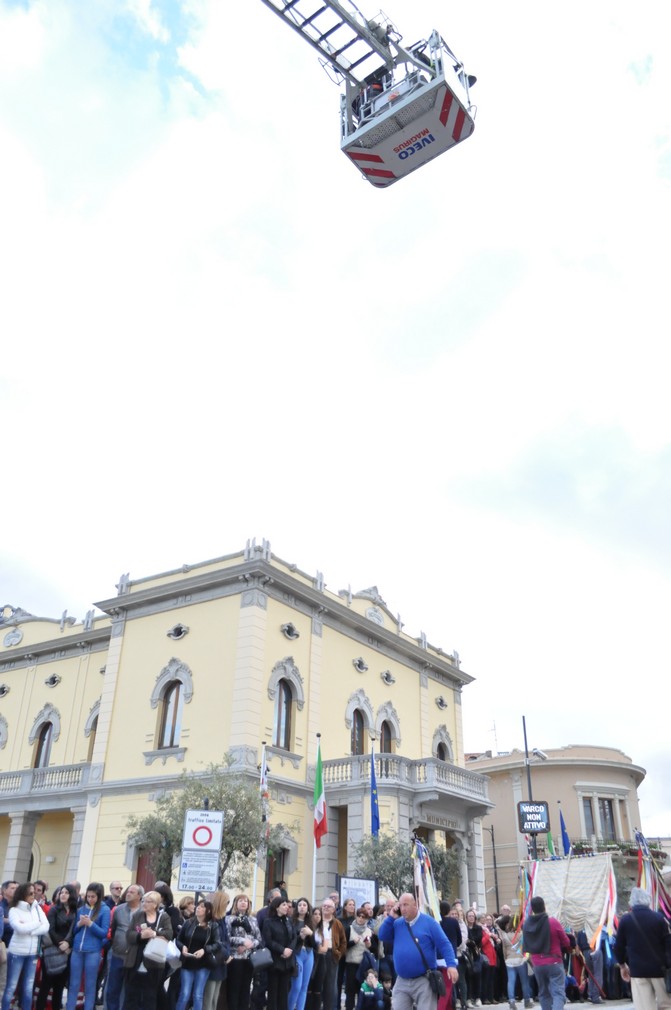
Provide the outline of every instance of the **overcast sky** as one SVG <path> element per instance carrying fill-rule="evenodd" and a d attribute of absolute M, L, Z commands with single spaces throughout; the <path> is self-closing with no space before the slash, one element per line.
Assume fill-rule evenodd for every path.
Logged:
<path fill-rule="evenodd" d="M 466 750 L 522 748 L 522 715 L 526 715 L 530 748 L 589 743 L 620 747 L 649 773 L 639 795 L 645 833 L 671 835 L 668 725 L 671 470 L 668 317 L 671 150 L 671 7 L 658 1 L 570 0 L 563 4 L 389 0 L 387 11 L 409 44 L 437 29 L 478 80 L 471 95 L 478 108 L 473 138 L 387 190 L 374 190 L 338 150 L 338 92 L 308 46 L 258 0 L 0 0 L 0 417 L 4 434 L 0 600 L 44 616 L 83 615 L 93 601 L 112 596 L 121 571 L 136 578 L 239 550 L 248 537 L 269 538 L 275 554 L 310 572 L 322 570 L 329 589 L 377 587 L 408 632 L 461 655 L 463 668 L 478 679 L 463 693 Z"/>

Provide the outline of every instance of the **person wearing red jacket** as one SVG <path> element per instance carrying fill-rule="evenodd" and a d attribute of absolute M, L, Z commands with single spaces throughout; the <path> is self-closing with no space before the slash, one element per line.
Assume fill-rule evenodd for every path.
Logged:
<path fill-rule="evenodd" d="M 562 953 L 570 951 L 570 941 L 564 929 L 558 920 L 547 915 L 544 899 L 536 895 L 530 901 L 531 913 L 523 926 L 523 950 L 530 955 L 538 985 L 541 1010 L 563 1010 L 565 1001 L 565 974 Z"/>

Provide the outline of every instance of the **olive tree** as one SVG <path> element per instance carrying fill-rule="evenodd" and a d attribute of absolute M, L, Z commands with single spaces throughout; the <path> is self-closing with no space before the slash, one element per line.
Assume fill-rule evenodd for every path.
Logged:
<path fill-rule="evenodd" d="M 355 862 L 355 872 L 365 878 L 376 879 L 381 887 L 397 896 L 405 892 L 413 892 L 413 872 L 412 841 L 387 832 L 375 837 L 369 836 L 363 839 L 353 847 Z M 431 860 L 435 884 L 438 893 L 445 897 L 455 893 L 458 886 L 462 855 L 456 848 L 447 849 L 434 843 L 430 843 L 426 846 Z"/>
<path fill-rule="evenodd" d="M 281 849 L 297 826 L 271 822 L 264 819 L 264 807 L 257 780 L 235 769 L 232 757 L 226 754 L 221 764 L 211 764 L 204 772 L 184 771 L 175 789 L 155 799 L 155 809 L 144 816 L 130 816 L 127 821 L 129 836 L 135 845 L 149 853 L 151 869 L 157 877 L 169 881 L 181 850 L 185 814 L 187 810 L 208 808 L 224 812 L 224 827 L 219 872 L 219 884 L 232 888 L 244 888 L 249 882 L 254 861 Z"/>

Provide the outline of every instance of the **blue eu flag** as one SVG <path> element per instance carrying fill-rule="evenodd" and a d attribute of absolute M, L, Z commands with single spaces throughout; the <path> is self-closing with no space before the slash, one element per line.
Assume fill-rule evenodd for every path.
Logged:
<path fill-rule="evenodd" d="M 373 836 L 376 837 L 379 835 L 380 823 L 378 797 L 375 768 L 374 751 L 372 748 L 371 753 L 371 831 Z"/>

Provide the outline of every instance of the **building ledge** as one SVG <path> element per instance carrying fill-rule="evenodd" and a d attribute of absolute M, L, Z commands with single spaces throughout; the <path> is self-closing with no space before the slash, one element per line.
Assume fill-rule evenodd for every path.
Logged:
<path fill-rule="evenodd" d="M 169 758 L 174 758 L 179 762 L 183 762 L 185 757 L 186 751 L 186 747 L 173 747 L 169 748 L 162 748 L 149 751 L 143 753 L 145 761 L 145 765 L 150 765 L 159 759 L 164 766 Z"/>

